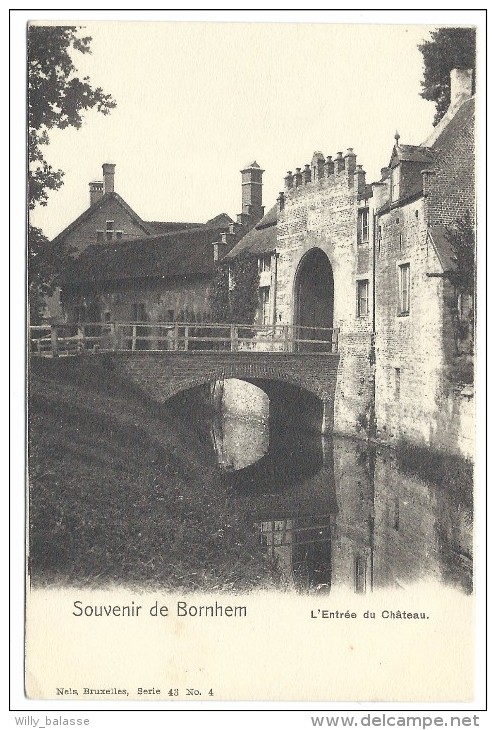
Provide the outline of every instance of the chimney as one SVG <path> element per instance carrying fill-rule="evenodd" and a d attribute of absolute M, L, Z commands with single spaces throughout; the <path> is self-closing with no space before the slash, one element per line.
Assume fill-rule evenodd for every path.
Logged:
<path fill-rule="evenodd" d="M 337 152 L 337 153 L 336 157 L 334 161 L 334 165 L 335 173 L 339 173 L 343 170 L 345 166 L 345 162 L 343 157 L 342 152 Z"/>
<path fill-rule="evenodd" d="M 473 69 L 467 69 L 453 68 L 450 73 L 450 107 L 457 106 L 468 99 L 472 96 L 472 87 Z"/>
<path fill-rule="evenodd" d="M 90 193 L 90 206 L 94 205 L 95 203 L 103 197 L 103 182 L 99 181 L 94 181 L 89 183 Z"/>
<path fill-rule="evenodd" d="M 112 163 L 104 163 L 102 166 L 104 182 L 104 194 L 114 192 L 114 181 L 115 169 L 116 165 Z"/>
<path fill-rule="evenodd" d="M 242 214 L 249 216 L 249 224 L 255 224 L 264 216 L 264 209 L 262 205 L 262 178 L 264 170 L 260 168 L 256 160 L 241 170 L 242 178 Z"/>

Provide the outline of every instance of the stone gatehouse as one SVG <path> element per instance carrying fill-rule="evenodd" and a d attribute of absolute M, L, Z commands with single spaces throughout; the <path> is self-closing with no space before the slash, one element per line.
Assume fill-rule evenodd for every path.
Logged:
<path fill-rule="evenodd" d="M 228 260 L 248 251 L 258 256 L 260 273 L 258 324 L 339 328 L 340 359 L 334 409 L 334 432 L 371 436 L 390 443 L 403 439 L 469 456 L 473 455 L 474 427 L 473 374 L 473 298 L 456 287 L 457 255 L 450 233 L 462 217 L 475 224 L 474 117 L 471 71 L 452 70 L 451 107 L 430 136 L 422 145 L 402 144 L 397 133 L 388 166 L 381 169 L 381 180 L 369 184 L 352 148 L 333 157 L 315 151 L 310 163 L 287 173 L 277 204 L 227 255 Z"/>

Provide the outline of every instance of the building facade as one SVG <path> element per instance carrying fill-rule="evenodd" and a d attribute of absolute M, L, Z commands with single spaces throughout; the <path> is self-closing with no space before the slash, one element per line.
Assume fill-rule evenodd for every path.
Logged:
<path fill-rule="evenodd" d="M 235 222 L 224 212 L 204 223 L 184 222 L 143 221 L 114 190 L 115 164 L 102 165 L 104 181 L 90 183 L 90 207 L 56 237 L 55 241 L 64 242 L 78 254 L 64 276 L 61 296 L 64 320 L 71 322 L 204 322 L 210 320 L 210 287 L 219 262 L 230 249 L 263 215 L 261 196 L 263 170 L 255 161 L 242 170 L 242 211 Z"/>
<path fill-rule="evenodd" d="M 451 107 L 423 145 L 402 145 L 398 134 L 388 166 L 382 169 L 381 180 L 369 185 L 352 149 L 331 159 L 316 151 L 310 163 L 285 176 L 285 191 L 279 194 L 278 203 L 226 256 L 231 259 L 248 250 L 259 257 L 260 278 L 258 323 L 298 327 L 339 328 L 340 365 L 333 415 L 325 419 L 323 430 L 331 424 L 334 432 L 373 437 L 390 443 L 405 440 L 469 456 L 473 454 L 474 424 L 473 380 L 473 295 L 456 287 L 457 257 L 451 234 L 460 220 L 475 222 L 474 106 L 471 72 L 457 69 L 452 71 Z"/>

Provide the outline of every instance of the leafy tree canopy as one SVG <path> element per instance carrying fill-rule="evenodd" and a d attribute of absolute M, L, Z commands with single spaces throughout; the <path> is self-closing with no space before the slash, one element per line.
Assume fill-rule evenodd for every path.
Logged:
<path fill-rule="evenodd" d="M 101 88 L 92 88 L 89 77 L 79 78 L 73 59 L 75 52 L 90 53 L 90 36 L 82 37 L 77 26 L 45 26 L 29 25 L 27 38 L 28 54 L 28 203 L 30 211 L 38 204 L 43 206 L 47 204 L 49 192 L 59 189 L 63 183 L 63 171 L 54 169 L 44 158 L 43 149 L 49 142 L 49 131 L 54 128 L 81 127 L 85 112 L 94 108 L 103 114 L 108 114 L 116 103 L 109 94 L 105 94 Z M 28 263 L 30 322 L 35 325 L 41 321 L 46 297 L 54 293 L 60 275 L 71 258 L 71 251 L 62 243 L 54 244 L 45 237 L 41 230 L 30 224 L 28 228 Z"/>
<path fill-rule="evenodd" d="M 473 69 L 474 73 L 472 91 L 475 91 L 476 37 L 476 32 L 474 28 L 441 28 L 431 33 L 431 39 L 422 43 L 418 47 L 423 56 L 424 64 L 424 76 L 420 96 L 427 100 L 435 102 L 436 110 L 433 124 L 436 125 L 445 114 L 450 104 L 450 73 L 453 68 Z"/>
<path fill-rule="evenodd" d="M 83 54 L 91 53 L 90 45 L 91 37 L 81 37 L 76 26 L 44 26 L 30 25 L 28 29 L 28 124 L 29 166 L 29 208 L 33 208 L 37 204 L 46 205 L 49 191 L 61 188 L 63 174 L 62 170 L 55 170 L 44 160 L 43 147 L 49 143 L 48 131 L 55 127 L 62 129 L 69 127 L 80 128 L 86 111 L 94 108 L 103 114 L 108 114 L 116 103 L 109 94 L 105 94 L 101 88 L 92 89 L 89 77 L 79 78 L 73 60 L 74 50 Z"/>

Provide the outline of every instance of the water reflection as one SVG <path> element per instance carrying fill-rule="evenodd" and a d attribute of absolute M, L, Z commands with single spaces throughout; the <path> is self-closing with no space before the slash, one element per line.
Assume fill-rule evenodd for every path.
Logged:
<path fill-rule="evenodd" d="M 221 430 L 217 428 L 215 436 L 216 452 L 232 495 L 233 509 L 245 509 L 259 531 L 260 545 L 276 563 L 288 585 L 300 591 L 329 591 L 336 587 L 345 587 L 359 593 L 386 587 L 407 588 L 410 584 L 430 580 L 451 585 L 468 594 L 472 589 L 472 524 L 469 500 L 463 500 L 463 489 L 429 483 L 400 469 L 393 451 L 386 449 L 371 450 L 363 443 L 341 438 L 326 439 L 302 433 L 289 433 L 277 426 L 244 421 L 242 426 L 233 419 L 226 419 Z"/>

